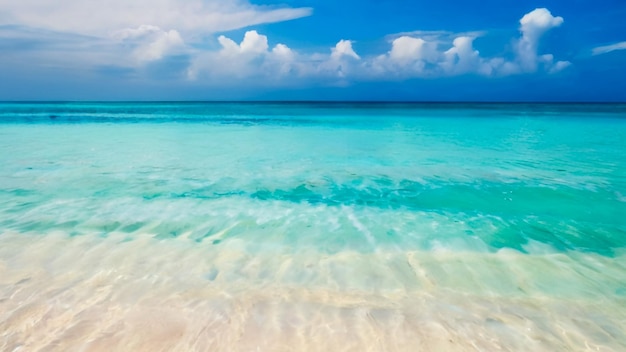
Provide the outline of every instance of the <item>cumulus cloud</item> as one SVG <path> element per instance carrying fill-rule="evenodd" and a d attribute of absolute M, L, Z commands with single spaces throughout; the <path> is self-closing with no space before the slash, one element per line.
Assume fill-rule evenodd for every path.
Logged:
<path fill-rule="evenodd" d="M 392 41 L 392 47 L 388 54 L 389 58 L 395 62 L 403 64 L 418 60 L 425 61 L 433 61 L 437 54 L 436 48 L 432 42 L 428 42 L 421 38 L 417 38 L 406 36 L 402 36 Z"/>
<path fill-rule="evenodd" d="M 222 47 L 219 53 L 226 55 L 251 54 L 249 57 L 260 55 L 265 55 L 269 53 L 268 48 L 269 48 L 267 36 L 259 34 L 256 30 L 251 30 L 246 32 L 242 41 L 238 44 L 231 39 L 223 35 L 219 36 L 218 40 Z M 271 51 L 280 56 L 287 56 L 291 54 L 291 50 L 286 45 L 278 43 Z"/>
<path fill-rule="evenodd" d="M 563 18 L 553 16 L 546 8 L 538 8 L 524 15 L 520 20 L 520 36 L 515 42 L 515 49 L 513 60 L 502 57 L 485 58 L 481 56 L 479 51 L 474 48 L 474 41 L 487 33 L 483 32 L 469 32 L 456 34 L 443 31 L 418 31 L 403 33 L 391 41 L 391 49 L 387 54 L 377 57 L 372 66 L 375 72 L 382 74 L 392 73 L 396 75 L 421 76 L 433 76 L 467 74 L 471 73 L 489 76 L 499 76 L 537 72 L 541 67 L 545 72 L 554 73 L 560 71 L 571 65 L 568 61 L 555 61 L 552 54 L 539 54 L 539 44 L 543 35 L 551 29 L 560 26 L 563 22 Z"/>
<path fill-rule="evenodd" d="M 517 49 L 519 69 L 526 72 L 533 72 L 537 70 L 538 64 L 545 64 L 548 70 L 554 70 L 557 66 L 563 68 L 569 65 L 565 62 L 553 64 L 553 57 L 549 54 L 538 56 L 538 48 L 541 37 L 550 29 L 560 26 L 564 21 L 562 17 L 558 16 L 553 16 L 549 10 L 545 8 L 538 8 L 524 15 L 520 21 L 520 31 L 522 35 L 517 44 Z"/>
<path fill-rule="evenodd" d="M 592 54 L 595 55 L 599 55 L 604 54 L 618 50 L 626 50 L 626 41 L 622 41 L 624 42 L 620 42 L 609 45 L 596 47 L 592 49 Z"/>
<path fill-rule="evenodd" d="M 272 49 L 272 53 L 276 56 L 280 58 L 285 61 L 289 61 L 293 60 L 294 56 L 295 56 L 293 51 L 287 46 L 283 44 L 279 43 Z"/>
<path fill-rule="evenodd" d="M 225 77 L 248 78 L 262 77 L 277 78 L 291 71 L 296 55 L 286 44 L 278 43 L 270 51 L 267 36 L 260 34 L 254 29 L 246 32 L 240 44 L 222 34 L 217 39 L 222 48 L 216 52 L 208 52 L 198 55 L 188 70 L 187 76 L 191 79 Z"/>
<path fill-rule="evenodd" d="M 259 35 L 255 30 L 246 32 L 243 40 L 240 45 L 241 52 L 264 53 L 268 50 L 268 44 L 267 37 L 263 35 Z"/>
<path fill-rule="evenodd" d="M 342 40 L 337 43 L 335 47 L 331 49 L 331 58 L 338 59 L 344 56 L 351 57 L 358 60 L 360 59 L 360 56 L 356 54 L 352 47 L 352 41 L 348 40 Z"/>
<path fill-rule="evenodd" d="M 458 33 L 442 31 L 414 31 L 388 37 L 390 47 L 388 51 L 380 55 L 360 56 L 353 48 L 354 41 L 343 39 L 330 48 L 330 53 L 301 53 L 279 43 L 271 49 L 267 37 L 253 30 L 246 33 L 242 41 L 238 43 L 223 35 L 218 38 L 221 48 L 218 52 L 207 54 L 193 66 L 190 77 L 197 78 L 202 75 L 211 77 L 224 76 L 236 77 L 240 79 L 264 77 L 264 81 L 291 81 L 301 79 L 321 80 L 333 85 L 345 85 L 351 81 L 374 80 L 399 80 L 417 77 L 436 77 L 469 74 L 488 76 L 502 76 L 537 72 L 556 73 L 572 65 L 567 61 L 556 61 L 552 54 L 539 52 L 541 38 L 551 29 L 563 24 L 563 17 L 554 16 L 546 9 L 540 8 L 529 12 L 520 19 L 520 36 L 514 40 L 514 49 L 509 57 L 483 57 L 473 44 L 476 40 L 488 33 L 479 31 Z"/>
<path fill-rule="evenodd" d="M 218 37 L 218 41 L 222 47 L 221 52 L 222 54 L 231 56 L 239 54 L 263 54 L 267 52 L 268 48 L 268 41 L 266 35 L 259 35 L 256 30 L 246 31 L 244 38 L 239 45 L 231 39 L 223 35 Z"/>
<path fill-rule="evenodd" d="M 478 51 L 473 48 L 474 37 L 466 36 L 459 36 L 453 40 L 452 47 L 444 52 L 444 57 L 440 65 L 444 72 L 451 74 L 459 74 L 471 72 L 477 68 L 479 73 L 486 74 L 490 74 L 491 72 L 487 67 L 486 71 L 482 66 L 480 55 Z"/>
<path fill-rule="evenodd" d="M 536 43 L 545 32 L 552 28 L 560 26 L 564 21 L 562 17 L 558 16 L 553 16 L 549 10 L 545 8 L 538 8 L 524 15 L 520 20 L 521 27 L 520 28 L 524 40 L 530 43 Z"/>
<path fill-rule="evenodd" d="M 404 75 L 413 76 L 419 76 L 425 73 L 428 63 L 435 63 L 439 55 L 437 48 L 437 42 L 422 38 L 403 35 L 392 40 L 391 44 L 391 48 L 386 54 L 380 55 L 372 61 L 372 72 L 374 75 L 379 74 L 388 74 L 404 76 Z"/>

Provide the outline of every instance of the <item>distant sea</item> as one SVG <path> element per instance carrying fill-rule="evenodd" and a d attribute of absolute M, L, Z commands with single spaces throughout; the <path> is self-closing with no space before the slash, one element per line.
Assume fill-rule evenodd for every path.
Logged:
<path fill-rule="evenodd" d="M 540 351 L 626 351 L 626 104 L 312 103 L 163 103 L 0 103 L 0 351 L 387 351 Z"/>

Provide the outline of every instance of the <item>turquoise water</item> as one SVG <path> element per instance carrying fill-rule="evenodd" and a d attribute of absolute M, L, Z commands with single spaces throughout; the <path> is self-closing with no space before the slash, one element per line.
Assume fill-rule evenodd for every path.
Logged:
<path fill-rule="evenodd" d="M 424 249 L 455 244 L 471 250 L 491 251 L 506 248 L 527 252 L 529 243 L 540 242 L 552 250 L 593 252 L 610 256 L 626 246 L 626 106 L 607 105 L 528 105 L 262 104 L 5 104 L 0 107 L 1 189 L 0 220 L 1 228 L 20 232 L 68 229 L 75 235 L 116 230 L 130 233 L 150 223 L 158 236 L 175 236 L 184 229 L 192 230 L 199 241 L 209 237 L 214 227 L 227 227 L 243 218 L 256 222 L 262 214 L 249 214 L 263 206 L 280 218 L 267 226 L 280 228 L 281 236 L 269 234 L 259 238 L 283 246 L 321 246 L 331 250 L 357 249 L 369 252 L 381 246 Z M 357 212 L 367 231 L 342 224 L 341 212 Z M 162 211 L 179 208 L 175 220 L 163 215 Z M 307 218 L 307 211 L 329 213 Z M 213 213 L 222 212 L 226 204 L 233 216 Z M 448 229 L 432 229 L 431 222 Z M 232 236 L 250 236 L 246 230 Z M 297 228 L 286 224 L 298 220 Z M 282 210 L 293 214 L 282 217 Z"/>
<path fill-rule="evenodd" d="M 114 241 L 121 247 L 146 238 L 155 245 L 137 248 L 136 256 L 166 255 L 167 246 L 181 246 L 203 258 L 213 258 L 192 281 L 197 284 L 222 280 L 225 293 L 235 281 L 252 291 L 272 287 L 300 287 L 312 292 L 332 289 L 338 296 L 403 291 L 402 301 L 432 289 L 448 292 L 441 301 L 489 299 L 577 300 L 570 305 L 606 304 L 565 318 L 571 321 L 590 319 L 588 314 L 608 314 L 593 322 L 605 332 L 583 339 L 614 350 L 625 348 L 626 260 L 626 104 L 393 104 L 303 103 L 4 103 L 0 105 L 0 244 L 6 249 L 1 259 L 7 274 L 22 260 L 28 262 L 28 249 L 21 237 L 39 241 L 62 234 L 65 254 L 79 263 L 82 254 L 71 250 L 73 241 Z M 242 274 L 239 268 L 210 256 L 234 250 L 260 266 L 253 274 Z M 274 276 L 295 261 L 313 257 L 313 267 L 291 267 L 290 275 Z M 536 346 L 548 349 L 575 345 L 576 339 L 567 343 Z M 449 332 L 469 331 L 473 329 L 449 324 Z M 408 262 L 412 269 L 407 275 L 397 262 Z M 200 265 L 180 257 L 180 265 Z M 493 333 L 502 341 L 509 341 L 502 331 Z M 332 265 L 318 263 L 344 257 Z M 5 295 L 15 287 L 6 282 Z M 21 252 L 19 261 L 11 251 Z"/>

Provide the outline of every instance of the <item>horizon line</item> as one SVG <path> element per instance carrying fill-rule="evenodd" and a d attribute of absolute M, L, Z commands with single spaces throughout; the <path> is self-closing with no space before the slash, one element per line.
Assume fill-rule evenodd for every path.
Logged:
<path fill-rule="evenodd" d="M 561 104 L 567 105 L 586 104 L 592 105 L 611 104 L 626 104 L 626 101 L 435 101 L 429 101 L 409 100 L 405 101 L 395 100 L 0 100 L 0 104 L 14 103 L 17 104 L 36 104 L 40 103 L 59 104 L 84 103 L 144 103 L 148 104 L 153 103 L 187 103 L 244 104 L 534 104 L 538 105 Z"/>

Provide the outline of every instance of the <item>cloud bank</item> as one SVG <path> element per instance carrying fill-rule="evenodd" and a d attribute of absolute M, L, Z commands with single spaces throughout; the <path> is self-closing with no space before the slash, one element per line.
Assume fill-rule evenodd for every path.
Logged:
<path fill-rule="evenodd" d="M 354 48 L 352 40 L 342 39 L 326 53 L 311 53 L 301 52 L 279 42 L 270 50 L 268 37 L 253 31 L 248 31 L 240 43 L 222 35 L 218 39 L 223 48 L 217 52 L 205 54 L 196 58 L 188 76 L 192 79 L 227 78 L 263 78 L 270 81 L 312 78 L 325 81 L 331 84 L 345 84 L 350 81 L 395 80 L 424 77 L 437 77 L 470 74 L 492 77 L 497 77 L 541 72 L 556 73 L 572 65 L 567 61 L 556 61 L 551 53 L 540 53 L 540 40 L 548 31 L 561 25 L 564 21 L 562 17 L 554 16 L 546 8 L 538 8 L 524 15 L 520 20 L 519 37 L 514 39 L 513 52 L 507 57 L 483 57 L 474 46 L 474 41 L 486 32 L 471 32 L 456 34 L 443 31 L 430 32 L 422 31 L 410 32 L 391 36 L 388 52 L 376 55 L 359 55 Z"/>
<path fill-rule="evenodd" d="M 71 0 L 60 2 L 49 0 L 22 0 L 18 2 L 0 0 L 0 37 L 7 36 L 18 44 L 34 38 L 46 37 L 39 47 L 30 48 L 31 60 L 45 60 L 47 65 L 53 64 L 105 68 L 107 72 L 116 67 L 127 72 L 165 72 L 169 62 L 175 62 L 176 73 L 168 72 L 167 77 L 209 85 L 231 85 L 251 83 L 258 85 L 289 85 L 314 82 L 331 85 L 344 85 L 359 81 L 398 80 L 465 75 L 496 77 L 542 72 L 555 74 L 571 65 L 568 61 L 556 60 L 552 54 L 540 52 L 541 39 L 549 31 L 564 24 L 564 19 L 542 7 L 523 15 L 519 22 L 519 34 L 507 55 L 486 57 L 475 47 L 475 42 L 489 33 L 482 31 L 455 33 L 444 31 L 412 31 L 388 36 L 388 49 L 382 53 L 362 54 L 358 52 L 358 42 L 343 38 L 325 52 L 311 52 L 304 48 L 292 48 L 283 43 L 272 43 L 269 37 L 254 30 L 248 30 L 242 38 L 234 38 L 218 33 L 257 24 L 284 21 L 310 15 L 310 8 L 279 8 L 254 5 L 242 0 L 158 0 L 110 0 L 105 6 L 95 0 Z M 594 49 L 594 54 L 623 49 L 624 42 Z M 214 38 L 217 48 L 205 44 L 210 37 Z M 22 50 L 15 60 L 28 57 Z"/>

